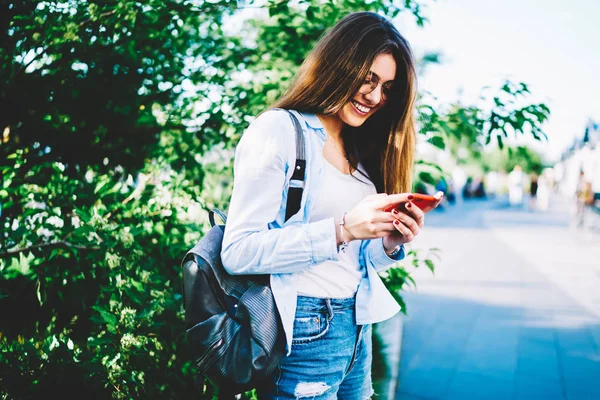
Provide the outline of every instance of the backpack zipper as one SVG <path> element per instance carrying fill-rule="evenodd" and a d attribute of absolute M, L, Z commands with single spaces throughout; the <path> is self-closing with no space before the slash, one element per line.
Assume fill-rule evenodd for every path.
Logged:
<path fill-rule="evenodd" d="M 206 361 L 220 348 L 223 343 L 224 339 L 222 337 L 221 339 L 211 345 L 205 352 L 205 353 L 196 360 L 197 366 L 200 368 L 202 364 Z"/>

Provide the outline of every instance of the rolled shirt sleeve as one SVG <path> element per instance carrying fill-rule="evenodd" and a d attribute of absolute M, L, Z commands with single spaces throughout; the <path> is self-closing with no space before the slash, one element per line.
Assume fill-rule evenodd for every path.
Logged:
<path fill-rule="evenodd" d="M 374 268 L 378 272 L 382 272 L 389 268 L 397 262 L 405 258 L 405 249 L 403 244 L 399 253 L 393 258 L 388 256 L 383 245 L 383 239 L 373 239 L 371 240 L 365 241 L 364 250 L 364 259 L 366 263 Z"/>

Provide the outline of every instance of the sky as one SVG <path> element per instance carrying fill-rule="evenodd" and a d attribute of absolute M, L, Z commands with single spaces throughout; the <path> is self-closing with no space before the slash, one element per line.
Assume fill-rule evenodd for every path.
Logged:
<path fill-rule="evenodd" d="M 443 103 L 460 101 L 467 104 L 475 104 L 484 86 L 499 88 L 504 80 L 527 83 L 532 94 L 529 101 L 546 103 L 552 112 L 543 129 L 550 139 L 545 143 L 532 145 L 550 162 L 559 158 L 562 152 L 571 145 L 576 138 L 582 138 L 588 119 L 600 122 L 600 0 L 438 0 L 425 2 L 424 14 L 429 20 L 424 27 L 417 27 L 414 17 L 405 14 L 393 22 L 411 44 L 417 57 L 427 52 L 441 52 L 442 64 L 428 67 L 419 82 L 420 89 L 429 91 Z"/>

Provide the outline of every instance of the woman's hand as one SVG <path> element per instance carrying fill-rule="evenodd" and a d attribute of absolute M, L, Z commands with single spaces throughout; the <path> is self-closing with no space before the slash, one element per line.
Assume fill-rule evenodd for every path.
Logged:
<path fill-rule="evenodd" d="M 395 207 L 391 212 L 395 218 L 393 222 L 396 231 L 383 239 L 384 248 L 388 253 L 392 251 L 398 246 L 412 241 L 418 234 L 424 223 L 424 212 L 418 207 L 408 200 L 404 205 L 403 211 L 397 211 Z M 427 211 L 436 208 L 442 200 L 443 192 L 439 192 L 434 195 L 436 202 Z"/>
<path fill-rule="evenodd" d="M 343 240 L 347 241 L 380 238 L 384 238 L 384 246 L 387 252 L 393 251 L 398 245 L 410 242 L 416 237 L 424 223 L 424 213 L 410 201 L 414 196 L 410 193 L 391 194 L 378 194 L 369 196 L 364 199 L 346 214 L 343 230 L 343 239 L 340 229 L 336 229 L 337 243 L 341 244 Z M 442 200 L 442 193 L 438 192 L 435 196 L 437 200 L 435 206 Z M 407 212 L 398 212 L 398 208 L 404 208 Z"/>
<path fill-rule="evenodd" d="M 394 223 L 397 219 L 397 214 L 392 214 L 391 209 L 395 208 L 404 203 L 409 202 L 412 195 L 409 193 L 393 194 L 394 195 L 380 194 L 372 195 L 365 198 L 346 214 L 343 229 L 343 238 L 340 229 L 336 229 L 337 241 L 338 245 L 342 243 L 343 239 L 347 241 L 380 238 L 385 237 L 393 233 L 398 231 Z"/>

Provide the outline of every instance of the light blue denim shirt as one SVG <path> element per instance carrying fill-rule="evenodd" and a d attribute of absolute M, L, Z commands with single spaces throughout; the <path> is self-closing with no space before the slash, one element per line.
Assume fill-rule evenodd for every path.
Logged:
<path fill-rule="evenodd" d="M 314 199 L 318 192 L 325 161 L 322 152 L 326 136 L 323 126 L 316 115 L 294 112 L 299 119 L 304 133 L 307 159 L 305 183 L 300 210 L 286 222 L 285 215 L 288 188 L 296 157 L 295 132 L 290 116 L 284 110 L 270 110 L 260 115 L 244 133 L 236 149 L 234 168 L 234 187 L 228 214 L 221 255 L 224 268 L 231 274 L 271 274 L 270 284 L 285 333 L 288 355 L 291 350 L 292 338 L 297 299 L 297 291 L 295 285 L 295 273 L 328 260 L 338 260 L 334 217 L 309 223 Z M 377 272 L 385 270 L 398 260 L 404 258 L 404 248 L 394 260 L 385 253 L 382 239 L 362 240 L 358 263 L 366 268 L 366 277 L 361 280 L 356 297 L 356 321 L 358 325 L 375 323 L 388 319 L 399 311 L 400 307 L 384 285 Z"/>

